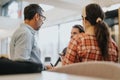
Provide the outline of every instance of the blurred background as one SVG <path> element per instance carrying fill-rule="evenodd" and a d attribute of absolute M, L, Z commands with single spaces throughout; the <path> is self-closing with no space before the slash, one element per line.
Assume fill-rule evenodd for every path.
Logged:
<path fill-rule="evenodd" d="M 112 38 L 115 40 L 119 47 L 120 43 L 119 34 L 120 34 L 119 29 L 119 18 L 120 14 L 119 10 L 120 6 L 120 0 L 0 0 L 0 56 L 5 56 L 9 58 L 10 58 L 9 53 L 9 45 L 13 32 L 18 28 L 20 23 L 23 23 L 23 10 L 25 6 L 32 3 L 36 3 L 40 5 L 44 10 L 44 15 L 46 16 L 46 20 L 39 31 L 38 36 L 39 37 L 38 42 L 39 46 L 41 50 L 41 58 L 43 62 L 43 63 L 48 62 L 50 62 L 54 64 L 58 58 L 59 55 L 58 54 L 62 52 L 63 49 L 67 46 L 70 39 L 70 34 L 72 26 L 76 24 L 81 24 L 82 26 L 81 14 L 82 8 L 86 5 L 92 3 L 98 3 L 103 9 L 106 15 L 105 21 L 108 23 Z"/>

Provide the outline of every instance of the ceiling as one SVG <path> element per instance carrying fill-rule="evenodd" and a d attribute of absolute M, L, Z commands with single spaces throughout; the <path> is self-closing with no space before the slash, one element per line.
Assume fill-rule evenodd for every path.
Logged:
<path fill-rule="evenodd" d="M 44 25 L 42 26 L 46 27 L 61 23 L 63 23 L 71 20 L 73 19 L 74 19 L 75 16 L 75 19 L 80 19 L 81 18 L 81 14 L 82 8 L 86 5 L 90 3 L 96 3 L 100 4 L 100 6 L 104 7 L 108 7 L 112 5 L 113 4 L 115 4 L 120 3 L 120 0 L 29 0 L 30 3 L 37 3 L 42 4 L 40 3 L 44 4 L 51 5 L 55 7 L 55 8 L 46 12 L 45 13 L 45 14 L 47 18 L 47 20 L 46 20 Z M 28 2 L 28 0 L 21 0 L 24 1 Z M 71 16 L 72 18 L 72 19 L 70 19 Z"/>
<path fill-rule="evenodd" d="M 21 1 L 30 3 L 45 4 L 54 6 L 55 8 L 51 10 L 49 10 L 45 12 L 44 13 L 47 18 L 47 19 L 44 23 L 43 28 L 45 27 L 52 26 L 58 24 L 63 23 L 74 20 L 82 18 L 81 17 L 81 11 L 84 6 L 90 3 L 97 3 L 101 5 L 103 7 L 109 7 L 110 5 L 120 3 L 120 0 L 19 0 Z M 1 32 L 0 30 L 0 38 L 3 38 L 7 36 L 8 36 L 8 33 L 10 36 L 23 20 L 21 19 L 12 19 L 6 18 L 1 16 L 0 19 L 1 22 L 0 23 L 1 27 L 0 25 L 0 29 L 4 30 L 3 31 Z M 11 0 L 0 0 L 0 5 L 2 5 Z M 4 36 L 2 35 L 4 34 Z M 3 32 L 4 31 L 4 33 Z"/>

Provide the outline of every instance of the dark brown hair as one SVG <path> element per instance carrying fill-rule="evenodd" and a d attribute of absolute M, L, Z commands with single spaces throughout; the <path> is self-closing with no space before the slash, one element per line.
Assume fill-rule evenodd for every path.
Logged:
<path fill-rule="evenodd" d="M 83 26 L 79 25 L 74 25 L 73 28 L 77 28 L 81 34 L 82 31 L 83 33 L 84 31 L 84 30 Z"/>
<path fill-rule="evenodd" d="M 42 16 L 42 12 L 45 11 L 37 4 L 29 4 L 31 5 L 26 6 L 24 10 L 24 21 L 26 19 L 31 20 L 34 16 L 36 13 L 37 13 Z"/>
<path fill-rule="evenodd" d="M 108 25 L 104 22 L 104 17 L 105 17 L 104 13 L 101 8 L 98 4 L 90 4 L 86 6 L 86 18 L 85 19 L 89 21 L 91 24 L 92 25 L 96 26 L 95 27 L 95 34 L 98 44 L 98 45 L 100 49 L 104 60 L 107 60 L 108 56 L 108 52 L 109 38 L 110 34 L 108 29 Z M 100 19 L 102 19 L 97 21 L 98 17 Z"/>

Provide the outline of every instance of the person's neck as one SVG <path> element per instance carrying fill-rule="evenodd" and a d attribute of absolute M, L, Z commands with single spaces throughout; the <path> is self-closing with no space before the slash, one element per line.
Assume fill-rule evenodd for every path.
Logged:
<path fill-rule="evenodd" d="M 85 33 L 91 35 L 95 35 L 94 26 L 88 26 L 85 31 Z"/>
<path fill-rule="evenodd" d="M 24 23 L 27 24 L 34 29 L 34 25 L 32 21 L 26 20 L 25 19 Z"/>

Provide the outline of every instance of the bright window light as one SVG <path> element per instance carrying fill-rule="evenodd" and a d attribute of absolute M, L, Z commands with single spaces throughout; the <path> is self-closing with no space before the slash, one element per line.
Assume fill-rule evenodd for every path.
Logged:
<path fill-rule="evenodd" d="M 111 5 L 110 7 L 103 7 L 103 10 L 104 12 L 114 10 L 120 8 L 120 4 L 113 4 L 115 5 Z"/>
<path fill-rule="evenodd" d="M 14 1 L 14 2 L 11 3 L 8 8 L 8 16 L 12 18 L 18 18 L 18 3 Z"/>
<path fill-rule="evenodd" d="M 0 30 L 0 37 L 6 36 L 4 35 L 8 33 L 8 31 L 7 30 L 1 29 Z"/>
<path fill-rule="evenodd" d="M 54 6 L 43 4 L 38 4 L 44 9 L 42 10 L 46 11 L 50 10 L 54 8 Z"/>
<path fill-rule="evenodd" d="M 7 30 L 1 29 L 0 30 L 0 34 L 4 34 L 7 33 Z"/>

